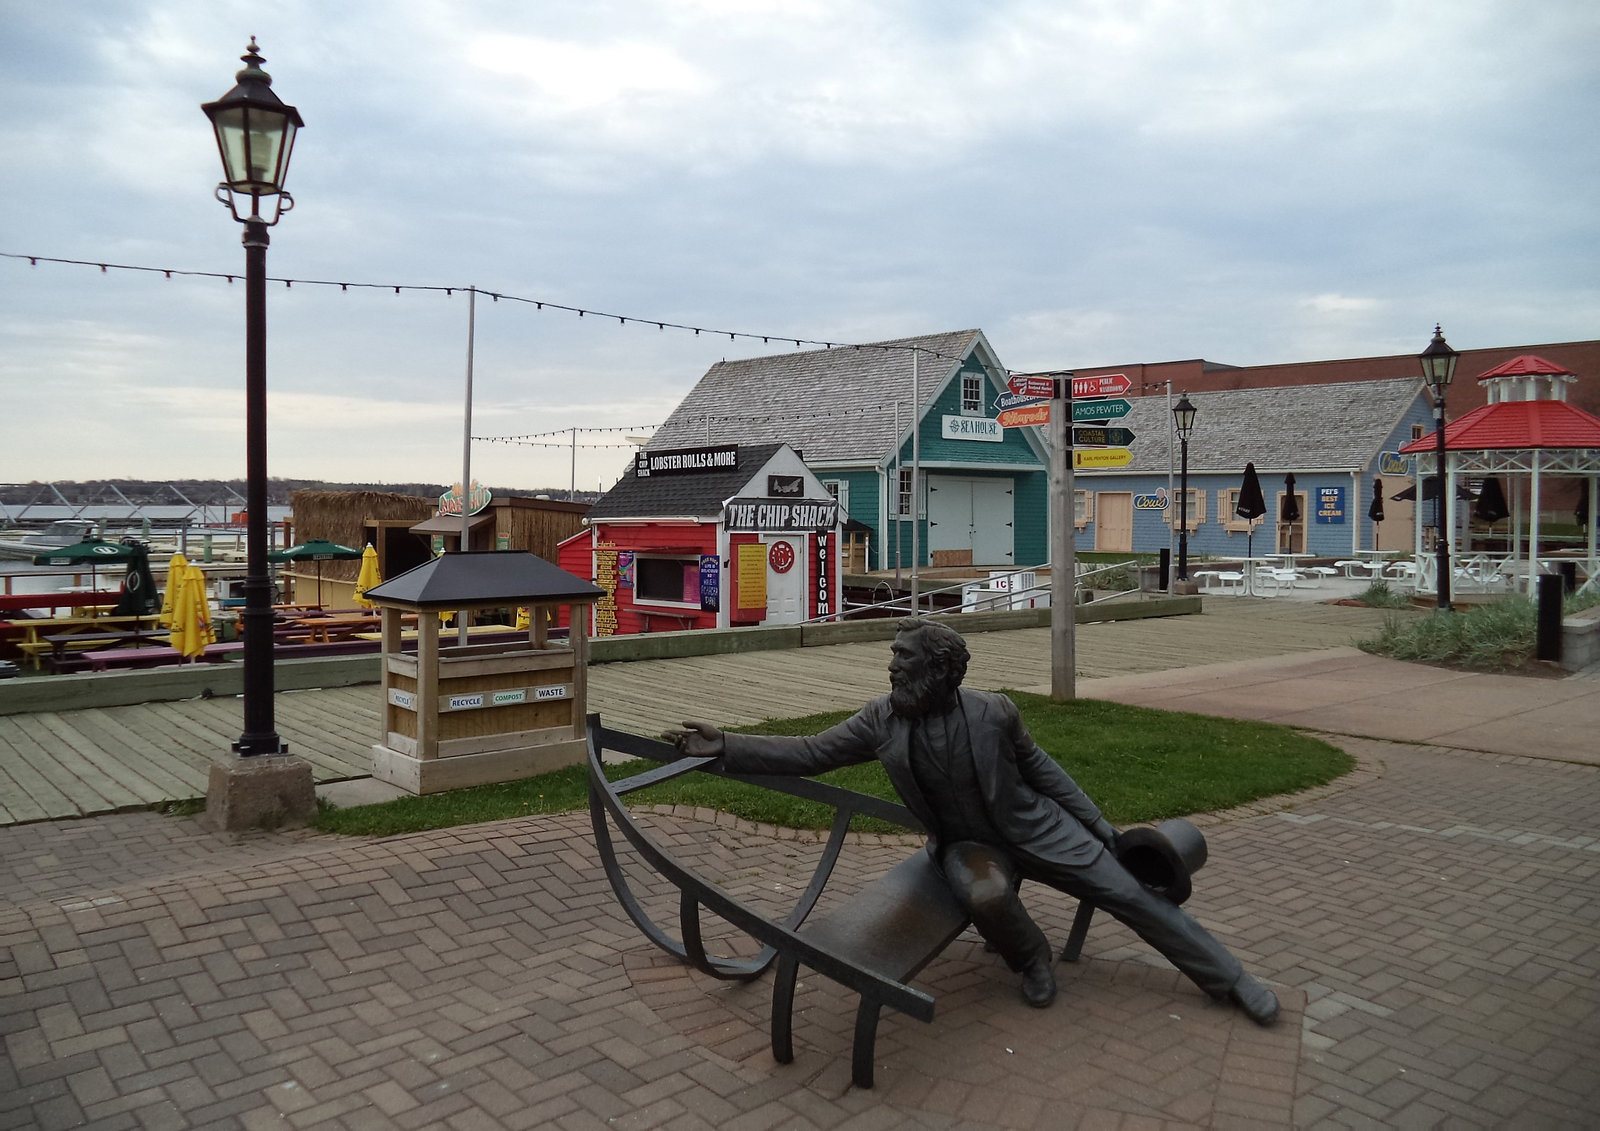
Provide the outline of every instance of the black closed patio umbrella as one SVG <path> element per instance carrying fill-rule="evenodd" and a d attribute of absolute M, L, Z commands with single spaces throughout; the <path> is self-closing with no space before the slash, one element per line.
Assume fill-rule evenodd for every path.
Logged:
<path fill-rule="evenodd" d="M 1497 478 L 1492 477 L 1485 480 L 1475 503 L 1474 514 L 1476 518 L 1491 525 L 1509 516 L 1510 512 L 1503 490 Z"/>
<path fill-rule="evenodd" d="M 1378 529 L 1385 517 L 1382 479 L 1375 477 L 1373 481 L 1373 496 L 1368 511 L 1368 516 L 1374 525 L 1374 550 L 1378 549 L 1379 534 Z"/>
<path fill-rule="evenodd" d="M 1264 497 L 1253 462 L 1247 462 L 1241 487 L 1235 509 L 1235 515 L 1248 520 L 1253 520 L 1265 514 L 1267 509 Z M 1252 544 L 1254 525 L 1247 531 L 1247 556 L 1253 556 Z"/>

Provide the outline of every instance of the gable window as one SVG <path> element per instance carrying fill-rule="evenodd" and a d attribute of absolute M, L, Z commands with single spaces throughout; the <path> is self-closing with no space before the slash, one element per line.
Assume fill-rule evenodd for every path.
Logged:
<path fill-rule="evenodd" d="M 973 373 L 962 373 L 961 378 L 961 414 L 966 415 L 982 415 L 984 410 L 983 402 L 982 375 Z"/>
<path fill-rule="evenodd" d="M 1425 434 L 1425 429 L 1423 425 L 1414 423 L 1411 427 L 1411 438 L 1414 440 L 1422 438 Z"/>

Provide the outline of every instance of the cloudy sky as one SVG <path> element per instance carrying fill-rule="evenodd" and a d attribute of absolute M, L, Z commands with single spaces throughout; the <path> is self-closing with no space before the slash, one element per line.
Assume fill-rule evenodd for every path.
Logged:
<path fill-rule="evenodd" d="M 863 341 L 979 326 L 1012 369 L 1200 358 L 1244 364 L 1420 351 L 1437 319 L 1457 349 L 1596 338 L 1600 9 L 1592 0 L 1262 3 L 1257 0 L 448 0 L 281 0 L 263 5 L 175 0 L 0 1 L 0 252 L 194 271 L 242 271 L 239 228 L 211 195 L 221 167 L 200 103 L 224 94 L 253 33 L 280 95 L 305 117 L 288 182 L 298 206 L 273 232 L 268 274 L 300 280 L 466 287 L 624 315 L 629 322 L 478 299 L 473 433 L 487 437 L 581 429 L 580 442 L 618 444 L 661 420 L 711 363 L 779 348 L 635 324 L 634 319 L 833 341 Z M 243 475 L 243 284 L 219 280 L 0 259 L 0 480 Z M 296 285 L 269 291 L 271 474 L 337 480 L 448 481 L 460 476 L 468 302 L 464 294 Z M 526 489 L 569 485 L 569 449 L 476 442 L 472 470 L 483 481 Z M 628 459 L 621 447 L 579 449 L 577 486 L 610 485 Z"/>

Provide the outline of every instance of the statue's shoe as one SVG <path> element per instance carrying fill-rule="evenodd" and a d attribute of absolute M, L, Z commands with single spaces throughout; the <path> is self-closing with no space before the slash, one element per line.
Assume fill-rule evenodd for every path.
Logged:
<path fill-rule="evenodd" d="M 1029 1006 L 1037 1008 L 1046 1008 L 1054 1001 L 1057 991 L 1049 958 L 1032 960 L 1022 971 L 1021 993 L 1024 1000 Z"/>
<path fill-rule="evenodd" d="M 1279 1011 L 1279 1003 L 1275 994 L 1248 973 L 1243 972 L 1230 990 L 1228 997 L 1235 1004 L 1255 1023 L 1262 1026 L 1270 1026 L 1276 1021 Z"/>

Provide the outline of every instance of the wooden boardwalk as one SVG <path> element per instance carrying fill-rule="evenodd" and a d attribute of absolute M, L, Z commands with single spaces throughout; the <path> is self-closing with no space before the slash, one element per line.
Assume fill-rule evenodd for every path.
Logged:
<path fill-rule="evenodd" d="M 0 717 L 0 824 L 83 816 L 204 796 L 211 761 L 237 738 L 242 724 L 239 701 L 231 697 Z M 731 725 L 854 706 L 887 691 L 888 643 L 871 642 L 818 648 L 599 665 L 590 670 L 590 706 L 616 727 L 652 734 L 690 717 Z M 1380 610 L 1287 601 L 1208 598 L 1204 615 L 1080 625 L 1076 636 L 1077 668 L 1082 679 L 1139 673 L 1348 645 L 1374 633 L 1386 615 Z M 311 762 L 318 782 L 367 776 L 379 725 L 377 685 L 344 688 L 280 693 L 276 700 L 276 727 L 293 752 Z M 1050 690 L 1049 629 L 970 635 L 969 685 L 988 689 Z"/>

